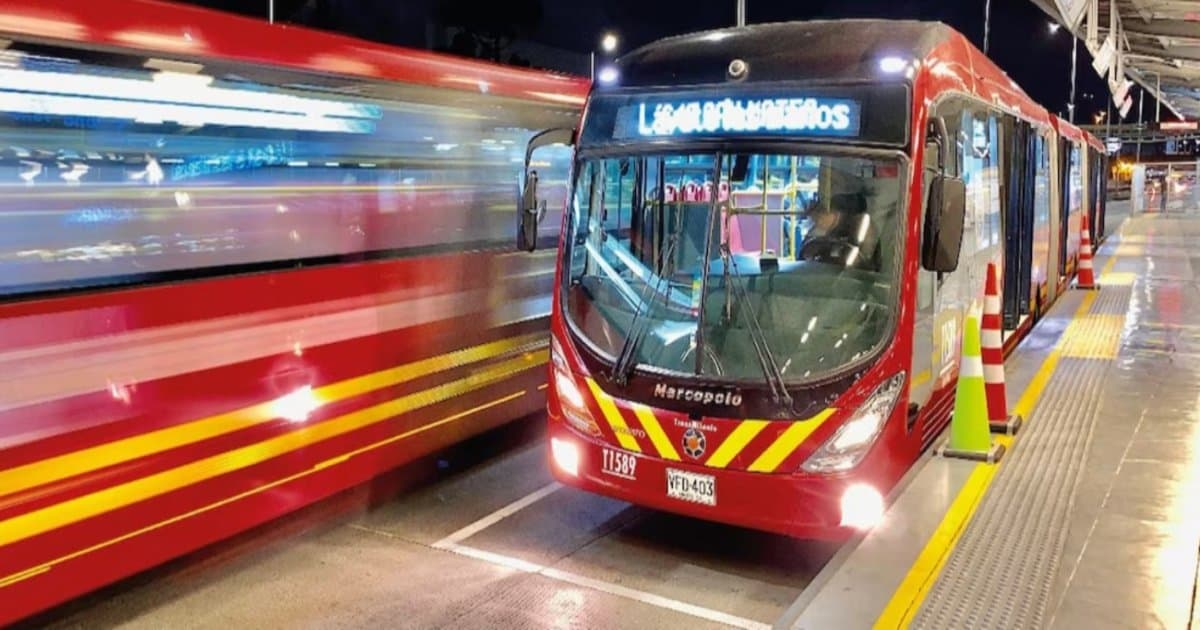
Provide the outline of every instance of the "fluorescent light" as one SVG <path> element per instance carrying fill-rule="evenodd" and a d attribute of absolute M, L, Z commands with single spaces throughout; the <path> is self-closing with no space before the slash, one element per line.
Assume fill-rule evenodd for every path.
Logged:
<path fill-rule="evenodd" d="M 0 69 L 0 84 L 5 90 L 106 98 L 116 96 L 123 99 L 280 112 L 318 116 L 336 116 L 356 118 L 377 118 L 382 114 L 379 106 L 331 100 L 300 97 L 273 92 L 211 87 L 212 77 L 174 72 L 154 73 L 151 80 L 111 77 L 72 73 L 35 71 L 16 69 Z"/>
<path fill-rule="evenodd" d="M 382 116 L 382 109 L 373 105 L 300 97 L 270 92 L 211 87 L 212 77 L 175 72 L 161 72 L 153 75 L 151 80 L 108 77 L 71 73 L 34 71 L 0 67 L 0 111 L 23 113 L 129 119 L 146 122 L 175 122 L 191 126 L 211 124 L 319 131 L 367 133 L 374 130 L 374 121 Z"/>
<path fill-rule="evenodd" d="M 0 91 L 0 112 L 131 120 L 151 124 L 174 122 L 187 126 L 199 126 L 205 124 L 273 129 L 351 133 L 369 133 L 374 131 L 374 123 L 364 120 L 354 120 L 246 110 L 202 107 L 85 97 L 61 96 Z"/>

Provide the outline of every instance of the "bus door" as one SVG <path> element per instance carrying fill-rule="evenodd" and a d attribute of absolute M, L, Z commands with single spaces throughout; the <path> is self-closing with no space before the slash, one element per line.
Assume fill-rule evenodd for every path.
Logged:
<path fill-rule="evenodd" d="M 1075 148 L 1070 140 L 1066 138 L 1060 138 L 1057 166 L 1057 177 L 1059 189 L 1059 208 L 1057 242 L 1059 277 L 1067 277 L 1073 270 L 1073 265 L 1069 264 L 1069 253 L 1070 215 L 1072 211 L 1072 198 L 1071 165 Z"/>
<path fill-rule="evenodd" d="M 1103 152 L 1099 152 L 1096 156 L 1096 227 L 1092 228 L 1093 235 L 1092 240 L 1097 242 L 1107 233 L 1103 231 L 1108 227 L 1104 221 L 1109 209 L 1109 156 Z"/>
<path fill-rule="evenodd" d="M 1036 133 L 1028 123 L 1005 115 L 1002 147 L 1005 165 L 1003 187 L 1005 201 L 1002 219 L 1005 245 L 1002 290 L 1003 325 L 1006 330 L 1016 330 L 1023 316 L 1030 313 L 1030 279 L 1032 275 L 1034 223 L 1034 187 L 1036 175 L 1035 144 Z"/>
<path fill-rule="evenodd" d="M 1040 315 L 1042 305 L 1048 303 L 1054 283 L 1047 281 L 1058 277 L 1055 273 L 1056 261 L 1052 257 L 1054 239 L 1053 204 L 1052 144 L 1049 140 L 1050 136 L 1043 130 L 1035 131 L 1033 138 L 1034 199 L 1033 251 L 1031 266 L 1031 274 L 1032 280 L 1029 299 Z"/>
<path fill-rule="evenodd" d="M 907 427 L 912 432 L 919 417 L 924 416 L 925 426 L 920 427 L 923 442 L 927 433 L 937 421 L 921 411 L 928 406 L 946 367 L 951 348 L 957 348 L 957 318 L 948 316 L 943 294 L 944 274 L 927 269 L 920 263 L 917 267 L 914 325 L 912 341 L 912 356 Z M 939 175 L 957 176 L 959 169 L 959 159 L 955 140 L 960 127 L 961 105 L 954 99 L 940 106 L 938 113 L 945 117 L 930 119 L 919 179 L 914 178 L 922 188 L 922 202 L 920 213 L 921 236 L 918 251 L 924 251 L 933 236 L 929 231 L 931 213 L 936 213 L 939 209 L 931 207 L 933 184 Z"/>
<path fill-rule="evenodd" d="M 566 128 L 554 128 L 535 134 L 528 142 L 524 162 L 524 167 L 517 180 L 517 246 L 520 250 L 532 252 L 537 248 L 538 240 L 555 236 L 561 225 L 561 212 L 565 209 L 570 187 L 570 175 L 575 139 L 575 130 Z M 554 212 L 547 217 L 547 211 L 552 208 Z"/>

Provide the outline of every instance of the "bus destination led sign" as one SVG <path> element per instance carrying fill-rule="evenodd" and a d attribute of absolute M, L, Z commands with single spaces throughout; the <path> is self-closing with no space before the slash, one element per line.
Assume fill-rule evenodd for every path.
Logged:
<path fill-rule="evenodd" d="M 618 137 L 665 137 L 710 135 L 771 134 L 806 136 L 857 136 L 860 128 L 860 106 L 857 100 L 801 97 L 797 98 L 730 98 L 649 103 L 644 102 L 624 107 L 626 111 L 614 135 Z M 631 114 L 636 114 L 636 122 L 629 119 Z"/>

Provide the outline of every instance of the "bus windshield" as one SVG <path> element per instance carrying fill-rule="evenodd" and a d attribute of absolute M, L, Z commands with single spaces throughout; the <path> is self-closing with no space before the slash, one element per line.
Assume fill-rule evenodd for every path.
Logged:
<path fill-rule="evenodd" d="M 730 380 L 762 380 L 764 347 L 776 366 L 775 374 L 790 382 L 818 379 L 870 355 L 884 343 L 892 327 L 903 238 L 900 230 L 902 170 L 898 159 L 812 153 L 742 154 L 709 152 L 665 155 L 634 154 L 581 161 L 563 253 L 567 269 L 565 312 L 574 329 L 598 354 L 615 363 L 624 353 L 630 366 Z"/>

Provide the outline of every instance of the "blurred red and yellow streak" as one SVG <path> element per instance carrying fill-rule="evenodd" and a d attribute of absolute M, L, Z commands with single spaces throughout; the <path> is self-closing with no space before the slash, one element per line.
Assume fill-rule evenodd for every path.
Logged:
<path fill-rule="evenodd" d="M 249 467 L 267 460 L 368 426 L 502 381 L 520 372 L 546 363 L 549 356 L 547 349 L 503 361 L 485 368 L 472 375 L 349 413 L 259 442 L 209 457 L 0 521 L 0 547 L 23 540 L 212 478 Z M 437 423 L 413 430 L 427 430 Z M 316 469 L 328 464 L 317 463 Z"/>
<path fill-rule="evenodd" d="M 33 488 L 239 430 L 252 425 L 277 419 L 278 415 L 273 408 L 273 400 L 225 413 L 48 458 L 0 472 L 0 497 L 12 495 Z M 322 404 L 343 400 L 415 379 L 419 377 L 494 358 L 508 353 L 546 347 L 542 334 L 530 334 L 487 343 L 330 384 L 313 389 L 313 399 Z"/>
<path fill-rule="evenodd" d="M 383 440 L 377 441 L 339 456 L 318 463 L 307 469 L 263 484 L 223 499 L 171 517 L 59 557 L 44 563 L 0 578 L 0 589 L 10 586 L 48 572 L 56 566 L 187 519 L 194 517 L 257 494 L 262 493 L 345 462 L 352 458 L 448 424 L 485 410 L 518 399 L 529 392 L 523 390 L 498 398 Z"/>

